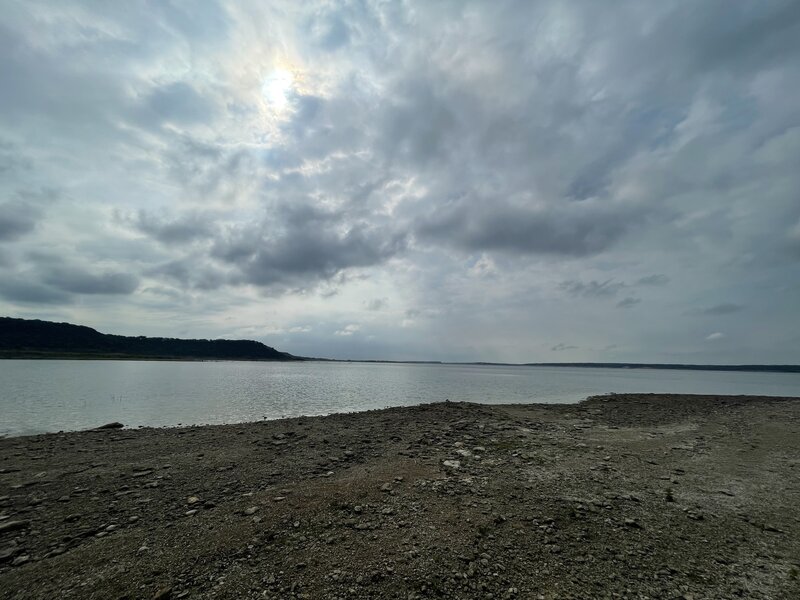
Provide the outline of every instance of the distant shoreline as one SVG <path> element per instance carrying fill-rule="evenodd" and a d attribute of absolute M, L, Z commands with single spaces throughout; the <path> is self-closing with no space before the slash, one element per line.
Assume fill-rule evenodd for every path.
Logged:
<path fill-rule="evenodd" d="M 107 354 L 19 351 L 0 351 L 0 360 L 94 360 L 190 362 L 325 362 L 379 364 L 407 364 L 430 365 L 530 367 L 625 369 L 638 370 L 646 369 L 659 370 L 679 370 L 702 371 L 782 373 L 800 373 L 800 365 L 717 365 L 666 363 L 593 363 L 589 362 L 573 363 L 512 363 L 477 361 L 469 362 L 380 360 L 376 359 L 337 359 L 293 356 L 293 360 L 249 358 L 161 356 L 154 356 L 126 354 Z"/>

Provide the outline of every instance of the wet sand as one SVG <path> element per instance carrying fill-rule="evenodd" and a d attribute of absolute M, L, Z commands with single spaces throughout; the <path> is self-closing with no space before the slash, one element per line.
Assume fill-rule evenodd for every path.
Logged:
<path fill-rule="evenodd" d="M 444 403 L 350 414 L 235 425 L 161 429 L 105 430 L 0 439 L 0 598 L 482 598 L 800 598 L 800 398 L 620 395 L 592 398 L 578 405 L 487 405 Z"/>

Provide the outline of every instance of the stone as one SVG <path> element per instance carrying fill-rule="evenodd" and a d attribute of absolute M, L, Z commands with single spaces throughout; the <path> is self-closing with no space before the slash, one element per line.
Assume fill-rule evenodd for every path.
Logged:
<path fill-rule="evenodd" d="M 169 600 L 172 596 L 173 588 L 170 586 L 166 586 L 159 589 L 154 595 L 152 600 Z"/>
<path fill-rule="evenodd" d="M 194 496 L 190 496 L 187 500 L 187 504 L 192 505 L 193 505 L 200 502 L 201 501 L 199 497 Z"/>
<path fill-rule="evenodd" d="M 625 520 L 624 518 L 624 525 L 628 527 L 640 529 L 643 527 L 635 520 L 630 518 L 626 518 Z"/>
<path fill-rule="evenodd" d="M 19 547 L 14 543 L 6 547 L 0 549 L 0 565 L 11 560 L 13 556 L 19 552 Z"/>
<path fill-rule="evenodd" d="M 18 520 L 14 521 L 9 521 L 0 523 L 0 533 L 4 533 L 18 530 L 27 528 L 30 526 L 30 522 L 26 520 Z"/>
<path fill-rule="evenodd" d="M 244 510 L 244 514 L 248 516 L 252 516 L 253 515 L 258 511 L 258 507 L 254 506 L 251 506 Z"/>
<path fill-rule="evenodd" d="M 96 429 L 100 430 L 111 429 L 119 429 L 124 427 L 123 423 L 117 422 L 112 422 L 105 424 L 98 427 Z"/>
<path fill-rule="evenodd" d="M 455 470 L 460 468 L 462 466 L 461 465 L 460 461 L 456 460 L 444 460 L 443 463 L 444 467 Z"/>
<path fill-rule="evenodd" d="M 20 555 L 11 562 L 12 566 L 19 566 L 29 561 L 31 556 L 27 555 Z"/>

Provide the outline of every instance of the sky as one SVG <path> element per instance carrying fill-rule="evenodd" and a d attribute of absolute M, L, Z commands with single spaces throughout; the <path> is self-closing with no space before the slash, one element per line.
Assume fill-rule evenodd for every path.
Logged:
<path fill-rule="evenodd" d="M 538 1 L 187 1 L 0 0 L 0 315 L 81 323 L 112 334 L 255 339 L 296 355 L 339 358 L 522 362 L 604 361 L 718 363 L 799 363 L 800 346 L 800 3 L 794 0 Z"/>

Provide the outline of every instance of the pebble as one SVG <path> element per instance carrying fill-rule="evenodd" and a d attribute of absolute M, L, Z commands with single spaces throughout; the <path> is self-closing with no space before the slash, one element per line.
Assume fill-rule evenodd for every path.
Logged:
<path fill-rule="evenodd" d="M 187 500 L 187 504 L 192 505 L 197 503 L 200 502 L 200 498 L 195 496 L 189 496 Z"/>
<path fill-rule="evenodd" d="M 172 597 L 173 588 L 170 586 L 165 586 L 157 591 L 154 596 L 152 600 L 167 600 Z"/>
<path fill-rule="evenodd" d="M 11 562 L 12 566 L 19 566 L 29 561 L 31 556 L 27 555 L 20 555 Z"/>
<path fill-rule="evenodd" d="M 30 521 L 24 520 L 18 520 L 16 521 L 9 521 L 0 523 L 0 533 L 3 533 L 23 529 L 30 527 Z"/>
<path fill-rule="evenodd" d="M 258 507 L 255 506 L 251 506 L 244 510 L 244 514 L 248 516 L 254 515 L 258 510 Z"/>

